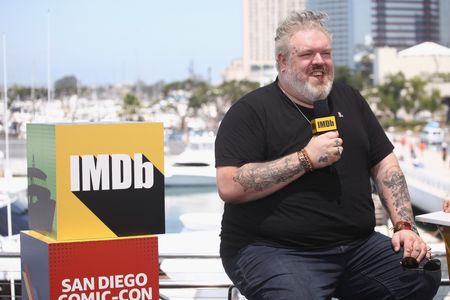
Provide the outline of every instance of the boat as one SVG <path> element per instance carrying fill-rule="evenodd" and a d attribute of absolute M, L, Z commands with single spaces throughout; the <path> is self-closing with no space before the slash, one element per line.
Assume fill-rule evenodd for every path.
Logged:
<path fill-rule="evenodd" d="M 15 280 L 20 280 L 20 257 L 17 255 L 10 256 L 5 254 L 18 254 L 20 251 L 20 231 L 28 229 L 27 185 L 27 177 L 12 177 L 8 178 L 2 177 L 0 180 L 0 267 L 0 282 L 11 281 L 13 285 Z"/>
<path fill-rule="evenodd" d="M 14 177 L 8 178 L 2 177 L 0 180 L 0 236 L 7 237 L 19 234 L 21 230 L 25 230 L 28 229 L 28 217 L 27 188 L 27 177 Z M 2 246 L 0 243 L 0 250 Z"/>
<path fill-rule="evenodd" d="M 216 186 L 216 176 L 214 150 L 215 135 L 202 135 L 200 136 L 193 136 L 189 138 L 189 142 L 183 152 L 176 156 L 167 158 L 165 168 L 165 186 L 168 187 L 205 186 Z"/>
<path fill-rule="evenodd" d="M 425 163 L 417 164 L 409 164 L 404 162 L 400 162 L 401 167 L 407 181 L 412 203 L 416 207 L 428 213 L 442 210 L 442 203 L 443 199 L 447 198 L 450 190 L 450 182 L 448 177 L 442 174 L 437 169 L 430 170 L 431 166 Z"/>

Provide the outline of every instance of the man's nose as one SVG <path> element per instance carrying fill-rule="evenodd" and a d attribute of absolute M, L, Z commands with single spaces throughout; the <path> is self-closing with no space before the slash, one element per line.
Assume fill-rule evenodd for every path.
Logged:
<path fill-rule="evenodd" d="M 316 53 L 313 58 L 313 64 L 323 64 L 324 62 L 324 61 L 320 53 Z"/>

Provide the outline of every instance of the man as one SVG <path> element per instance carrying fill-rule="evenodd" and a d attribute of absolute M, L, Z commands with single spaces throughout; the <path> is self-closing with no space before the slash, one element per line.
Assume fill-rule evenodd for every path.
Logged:
<path fill-rule="evenodd" d="M 390 142 L 366 102 L 358 92 L 348 86 L 333 83 L 333 66 L 331 54 L 331 37 L 324 25 L 326 14 L 305 11 L 293 14 L 278 27 L 275 40 L 278 77 L 274 83 L 251 92 L 232 106 L 221 123 L 216 140 L 217 191 L 225 203 L 221 236 L 221 256 L 224 267 L 231 280 L 248 299 L 292 300 L 297 299 L 329 299 L 334 296 L 343 299 L 432 299 L 438 288 L 440 280 L 440 270 L 431 271 L 417 266 L 412 269 L 400 263 L 403 257 L 412 258 L 412 262 L 425 262 L 430 255 L 430 249 L 417 233 L 406 183 Z M 321 99 L 327 99 L 331 115 L 336 116 L 337 130 L 313 136 L 310 124 L 314 116 L 313 103 Z M 370 178 L 372 178 L 395 227 L 392 239 L 374 231 L 375 217 Z"/>
<path fill-rule="evenodd" d="M 450 197 L 449 197 L 443 200 L 443 211 L 446 212 L 450 212 Z"/>

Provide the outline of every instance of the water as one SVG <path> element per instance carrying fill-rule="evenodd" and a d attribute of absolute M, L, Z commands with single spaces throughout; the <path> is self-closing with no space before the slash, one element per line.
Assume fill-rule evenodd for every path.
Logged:
<path fill-rule="evenodd" d="M 184 227 L 179 218 L 182 214 L 189 213 L 223 213 L 223 202 L 218 195 L 215 185 L 210 187 L 171 187 L 165 189 L 165 203 L 166 229 L 166 233 L 177 233 L 183 231 Z"/>
<path fill-rule="evenodd" d="M 166 216 L 166 233 L 176 233 L 183 230 L 183 225 L 178 217 L 185 213 L 221 213 L 223 210 L 223 201 L 219 198 L 215 187 L 182 187 L 176 188 L 172 187 L 165 190 Z M 10 138 L 10 156 L 12 160 L 11 165 L 21 175 L 26 175 L 26 140 Z M 178 141 L 168 141 L 168 145 L 172 152 L 168 155 L 174 155 L 180 153 L 184 148 L 182 144 Z M 415 195 L 413 190 L 410 190 L 413 203 L 418 202 L 417 198 L 423 196 L 419 195 Z M 0 137 L 0 151 L 4 152 L 5 149 L 4 140 Z M 414 174 L 418 174 L 420 170 L 413 169 Z M 0 159 L 0 168 L 4 160 Z M 440 209 L 440 203 L 436 210 Z M 165 159 L 170 159 L 167 155 Z M 0 219 L 3 217 L 0 214 Z"/>

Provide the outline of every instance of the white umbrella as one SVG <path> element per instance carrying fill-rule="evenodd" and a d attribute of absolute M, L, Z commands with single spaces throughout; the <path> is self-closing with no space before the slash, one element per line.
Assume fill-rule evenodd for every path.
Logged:
<path fill-rule="evenodd" d="M 443 46 L 433 42 L 424 42 L 422 43 L 400 51 L 398 55 L 401 57 L 422 56 L 450 56 L 450 48 Z"/>

